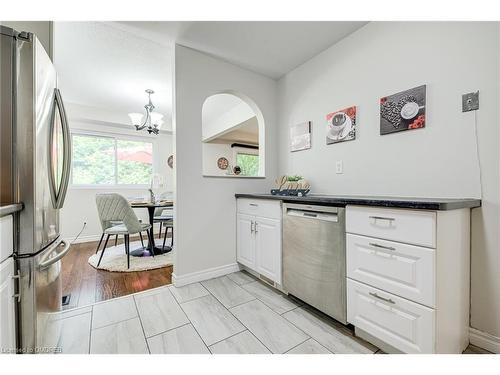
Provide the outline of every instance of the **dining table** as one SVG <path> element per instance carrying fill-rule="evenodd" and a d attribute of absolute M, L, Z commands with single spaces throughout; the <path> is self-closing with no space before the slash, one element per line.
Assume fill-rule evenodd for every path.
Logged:
<path fill-rule="evenodd" d="M 146 256 L 150 256 L 152 251 L 154 251 L 154 255 L 159 255 L 167 253 L 172 250 L 171 246 L 158 246 L 155 244 L 153 227 L 154 229 L 154 215 L 156 208 L 165 208 L 173 206 L 173 200 L 160 200 L 155 202 L 145 202 L 129 201 L 132 208 L 147 208 L 149 218 L 149 222 L 151 226 L 149 230 L 149 236 L 148 246 L 143 246 L 132 251 L 129 253 L 133 256 L 139 257 Z"/>

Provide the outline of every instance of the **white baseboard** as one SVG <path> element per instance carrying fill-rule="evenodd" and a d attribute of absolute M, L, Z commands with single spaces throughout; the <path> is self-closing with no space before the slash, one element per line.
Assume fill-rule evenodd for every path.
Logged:
<path fill-rule="evenodd" d="M 74 241 L 74 237 L 72 238 L 68 238 L 68 240 L 72 243 L 78 244 L 79 243 L 92 242 L 99 241 L 101 235 L 88 235 L 86 236 L 81 236 L 76 239 L 76 241 Z"/>
<path fill-rule="evenodd" d="M 75 237 L 74 236 L 70 237 L 62 237 L 65 238 L 70 242 L 73 243 L 96 242 L 100 240 L 101 239 L 101 235 L 99 234 L 95 234 L 97 235 L 82 236 L 78 237 L 76 241 L 73 242 L 73 241 Z M 111 245 L 112 243 L 114 247 L 114 236 L 113 236 L 109 238 L 108 247 L 110 243 Z M 139 239 L 139 235 L 134 235 L 130 238 L 135 241 Z M 144 233 L 142 234 L 144 237 L 144 241 L 147 241 L 147 237 Z M 122 235 L 120 238 L 123 239 Z"/>
<path fill-rule="evenodd" d="M 495 336 L 485 332 L 478 330 L 474 328 L 470 327 L 469 332 L 470 330 L 470 338 L 469 336 L 470 343 L 474 345 L 494 353 L 500 354 L 500 337 Z"/>
<path fill-rule="evenodd" d="M 189 274 L 177 276 L 174 272 L 172 275 L 172 281 L 175 286 L 179 287 L 193 283 L 202 281 L 217 277 L 226 275 L 240 270 L 239 264 L 235 263 L 224 265 L 225 266 L 216 267 L 201 271 L 195 272 Z"/>

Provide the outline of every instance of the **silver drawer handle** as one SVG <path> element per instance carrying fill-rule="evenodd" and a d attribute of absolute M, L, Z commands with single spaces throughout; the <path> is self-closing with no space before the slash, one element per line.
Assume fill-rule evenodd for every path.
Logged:
<path fill-rule="evenodd" d="M 258 204 L 252 203 L 249 204 L 249 205 L 254 207 L 258 207 Z"/>
<path fill-rule="evenodd" d="M 393 247 L 385 246 L 375 243 L 369 243 L 370 246 L 383 249 L 394 251 L 395 251 L 397 250 Z"/>
<path fill-rule="evenodd" d="M 376 216 L 369 216 L 370 219 L 377 220 L 382 220 L 395 221 L 395 218 L 386 217 Z"/>
<path fill-rule="evenodd" d="M 378 295 L 377 293 L 369 292 L 369 296 L 370 295 L 383 301 L 393 304 L 395 304 L 395 302 L 391 299 L 384 298 Z"/>

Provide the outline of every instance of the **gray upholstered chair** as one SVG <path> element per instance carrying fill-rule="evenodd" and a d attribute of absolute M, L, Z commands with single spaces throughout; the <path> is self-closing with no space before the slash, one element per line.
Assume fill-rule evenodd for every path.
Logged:
<path fill-rule="evenodd" d="M 173 225 L 174 227 L 174 222 L 173 218 L 169 220 L 167 220 L 161 223 L 165 228 L 165 232 L 162 246 L 164 249 L 166 240 L 167 237 L 168 229 L 171 228 L 171 243 L 170 245 L 173 249 L 174 241 L 174 230 Z"/>
<path fill-rule="evenodd" d="M 154 223 L 159 222 L 160 224 L 159 232 L 158 234 L 158 238 L 161 238 L 163 224 L 168 221 L 173 220 L 173 207 L 159 207 L 155 209 L 154 216 Z"/>
<path fill-rule="evenodd" d="M 102 234 L 96 250 L 96 255 L 99 250 L 101 244 L 103 240 L 105 233 L 103 232 Z M 120 221 L 110 221 L 111 225 L 114 226 L 124 224 Z M 144 243 L 143 239 L 142 234 L 143 233 L 139 232 L 140 239 L 142 247 L 144 247 Z M 115 238 L 115 244 L 113 245 L 117 246 L 118 239 L 119 235 L 116 235 Z"/>
<path fill-rule="evenodd" d="M 173 237 L 174 239 L 173 226 L 174 222 L 173 217 L 173 208 L 171 207 L 168 208 L 162 207 L 155 209 L 154 222 L 160 222 L 160 227 L 159 231 L 158 238 L 161 238 L 162 227 L 165 227 L 165 231 L 162 248 L 166 246 L 165 245 L 169 227 L 171 230 L 172 235 L 171 240 L 171 247 L 173 247 Z"/>
<path fill-rule="evenodd" d="M 96 202 L 99 216 L 103 232 L 107 236 L 97 266 L 99 266 L 103 257 L 108 240 L 113 235 L 123 235 L 125 240 L 125 249 L 127 256 L 127 267 L 130 268 L 130 243 L 129 239 L 130 235 L 140 233 L 145 230 L 148 235 L 149 243 L 151 243 L 149 232 L 151 225 L 141 223 L 126 199 L 121 195 L 114 193 L 96 194 Z M 119 221 L 123 224 L 112 225 Z"/>

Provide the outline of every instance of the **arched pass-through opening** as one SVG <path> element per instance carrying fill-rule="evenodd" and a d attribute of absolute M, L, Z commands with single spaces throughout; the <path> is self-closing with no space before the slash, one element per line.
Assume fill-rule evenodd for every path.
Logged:
<path fill-rule="evenodd" d="M 244 94 L 231 90 L 225 90 L 211 95 L 206 98 L 202 107 L 202 172 L 204 177 L 253 178 L 265 178 L 265 122 L 261 111 L 252 99 Z"/>

